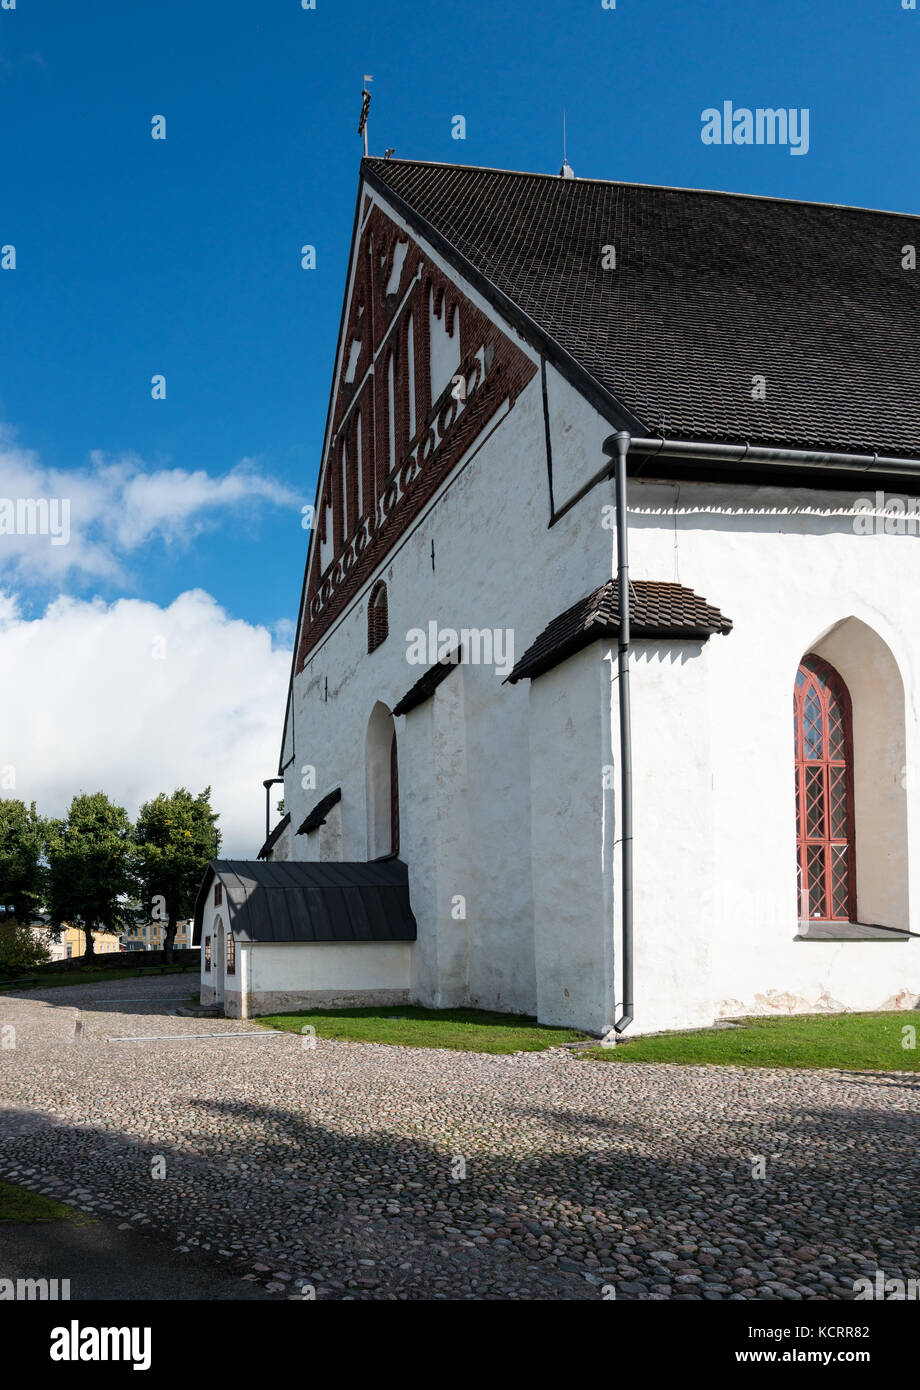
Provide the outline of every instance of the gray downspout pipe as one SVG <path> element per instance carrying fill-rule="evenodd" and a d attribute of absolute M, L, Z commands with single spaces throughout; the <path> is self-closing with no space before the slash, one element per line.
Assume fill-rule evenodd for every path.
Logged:
<path fill-rule="evenodd" d="M 271 787 L 278 783 L 283 783 L 284 779 L 280 777 L 273 777 L 275 778 L 264 779 L 263 784 L 266 794 L 266 804 L 265 808 L 266 816 L 266 830 L 265 834 L 266 842 L 270 834 L 270 803 Z"/>
<path fill-rule="evenodd" d="M 614 452 L 616 457 L 615 474 L 617 554 L 617 588 L 619 615 L 618 655 L 617 659 L 619 714 L 621 811 L 621 915 L 623 1012 L 614 1025 L 616 1033 L 622 1033 L 633 1020 L 633 832 L 632 801 L 632 752 L 629 673 L 630 617 L 627 499 L 627 456 L 630 446 L 630 433 L 622 431 L 605 440 L 604 453 Z"/>

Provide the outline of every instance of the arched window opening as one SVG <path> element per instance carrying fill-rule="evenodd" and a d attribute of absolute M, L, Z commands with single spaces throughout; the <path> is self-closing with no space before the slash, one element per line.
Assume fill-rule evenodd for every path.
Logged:
<path fill-rule="evenodd" d="M 457 327 L 456 305 L 452 312 L 449 308 L 443 290 L 436 290 L 432 287 L 429 300 L 429 356 L 431 403 L 435 404 L 460 368 L 460 336 Z"/>
<path fill-rule="evenodd" d="M 364 514 L 363 484 L 362 431 L 362 422 L 360 410 L 356 413 L 355 434 L 356 482 L 357 514 L 357 519 L 360 520 Z"/>
<path fill-rule="evenodd" d="M 396 401 L 395 360 L 393 352 L 388 355 L 387 374 L 387 409 L 388 431 L 388 466 L 391 473 L 396 468 Z"/>
<path fill-rule="evenodd" d="M 211 936 L 207 935 L 205 938 L 205 972 L 208 973 L 211 971 Z"/>
<path fill-rule="evenodd" d="M 414 441 L 416 430 L 415 364 L 415 348 L 413 315 L 409 314 L 407 322 L 407 348 L 406 352 L 408 376 L 408 426 L 409 442 Z"/>
<path fill-rule="evenodd" d="M 333 510 L 331 502 L 327 498 L 323 508 L 323 521 L 319 539 L 320 573 L 325 573 L 334 556 L 333 527 Z"/>
<path fill-rule="evenodd" d="M 374 586 L 370 596 L 368 610 L 368 653 L 372 652 L 381 645 L 388 635 L 388 610 L 386 585 L 382 581 Z"/>
<path fill-rule="evenodd" d="M 794 699 L 797 853 L 800 920 L 856 921 L 856 874 L 853 790 L 852 708 L 849 692 L 840 674 L 823 659 L 811 653 L 803 659 L 796 676 Z"/>
<path fill-rule="evenodd" d="M 400 839 L 396 728 L 392 712 L 381 702 L 377 702 L 369 718 L 365 744 L 367 812 L 367 857 L 369 861 L 386 858 L 400 851 Z"/>
<path fill-rule="evenodd" d="M 398 764 L 397 747 L 397 735 L 394 727 L 391 744 L 390 755 L 390 854 L 398 854 L 400 846 L 399 839 L 400 824 L 399 819 Z"/>
<path fill-rule="evenodd" d="M 347 440 L 343 440 L 341 452 L 342 494 L 343 539 L 347 540 L 350 534 L 349 525 L 349 502 L 348 449 Z"/>

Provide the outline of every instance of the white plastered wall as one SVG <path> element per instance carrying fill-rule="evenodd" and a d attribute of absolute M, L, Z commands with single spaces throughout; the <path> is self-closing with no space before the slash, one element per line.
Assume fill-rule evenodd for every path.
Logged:
<path fill-rule="evenodd" d="M 612 777 L 604 773 L 613 765 L 613 741 L 618 737 L 611 716 L 616 694 L 615 668 L 597 643 L 533 681 L 529 693 L 532 863 L 538 1017 L 545 1023 L 582 1028 L 603 1035 L 615 1022 L 614 938 L 617 927 L 614 888 L 620 878 L 614 849 L 619 791 Z"/>
<path fill-rule="evenodd" d="M 390 711 L 425 669 L 407 661 L 407 633 L 415 627 L 511 629 L 514 660 L 564 605 L 583 596 L 609 575 L 610 535 L 577 509 L 548 532 L 549 496 L 541 380 L 538 372 L 501 423 L 462 462 L 432 506 L 313 653 L 295 680 L 286 748 L 285 799 L 296 827 L 326 790 L 340 784 L 340 858 L 364 860 L 368 852 L 368 787 L 365 736 L 376 703 Z M 521 1013 L 536 1010 L 527 685 L 503 686 L 505 671 L 480 664 L 452 672 L 426 703 L 397 720 L 401 857 L 409 865 L 411 901 L 419 926 L 413 991 L 424 1003 L 464 1003 Z M 378 577 L 388 584 L 389 638 L 368 655 L 366 599 Z M 319 833 L 291 838 L 294 859 L 330 858 Z M 574 392 L 564 406 L 582 433 L 597 416 Z M 314 789 L 302 789 L 303 768 L 316 767 Z M 593 456 L 581 461 L 584 475 L 597 465 Z M 556 420 L 562 442 L 568 418 Z"/>
<path fill-rule="evenodd" d="M 913 689 L 920 656 L 920 637 L 912 617 L 912 596 L 920 586 L 920 541 L 911 537 L 855 535 L 851 518 L 855 495 L 781 490 L 734 485 L 633 483 L 630 488 L 632 577 L 678 580 L 719 606 L 735 624 L 730 636 L 713 636 L 706 646 L 711 763 L 685 813 L 685 834 L 695 843 L 698 804 L 712 809 L 711 918 L 691 927 L 708 938 L 713 1015 L 912 1006 L 920 994 L 920 956 L 916 941 L 798 941 L 792 709 L 794 674 L 803 655 L 814 650 L 838 667 L 850 687 L 854 708 L 858 884 L 862 918 L 917 931 L 917 855 L 907 855 L 918 813 L 918 779 L 910 774 L 917 761 L 918 721 Z M 636 742 L 636 755 L 662 774 L 662 802 L 650 801 L 635 835 L 653 837 L 665 811 L 666 766 L 652 742 Z M 688 713 L 675 686 L 668 718 L 686 725 Z M 690 893 L 706 889 L 699 876 L 686 882 Z M 637 940 L 649 928 L 637 910 Z M 641 695 L 637 693 L 633 718 L 641 718 Z"/>
<path fill-rule="evenodd" d="M 412 971 L 413 942 L 288 943 L 260 943 L 243 947 L 246 964 L 244 977 L 247 981 L 246 1012 L 242 1014 L 236 998 L 228 1003 L 227 1012 L 239 1016 L 256 1016 L 266 1013 L 318 1007 L 359 1007 L 363 1005 L 404 1003 L 409 1000 Z"/>

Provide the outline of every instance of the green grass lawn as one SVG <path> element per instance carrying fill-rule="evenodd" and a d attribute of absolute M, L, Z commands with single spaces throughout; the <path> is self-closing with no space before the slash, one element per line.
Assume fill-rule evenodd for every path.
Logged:
<path fill-rule="evenodd" d="M 40 967 L 35 970 L 22 972 L 21 978 L 36 979 L 37 985 L 18 985 L 5 981 L 0 976 L 0 993 L 38 988 L 43 989 L 139 977 L 139 967 L 122 969 L 108 968 L 82 968 L 67 972 L 43 974 Z M 162 969 L 162 974 L 172 974 L 199 969 L 198 965 L 192 966 L 173 965 Z M 160 967 L 147 967 L 142 974 L 160 975 Z"/>
<path fill-rule="evenodd" d="M 74 1218 L 80 1215 L 62 1204 L 20 1187 L 0 1182 L 0 1223 L 41 1222 Z"/>
<path fill-rule="evenodd" d="M 473 1009 L 433 1010 L 410 1005 L 402 1005 L 386 1008 L 358 1008 L 327 1011 L 320 1010 L 264 1016 L 254 1021 L 275 1029 L 299 1033 L 305 1025 L 313 1025 L 319 1038 L 502 1054 L 524 1051 L 538 1051 L 567 1042 L 584 1039 L 585 1035 L 573 1030 L 544 1027 L 528 1016 L 495 1013 Z"/>
<path fill-rule="evenodd" d="M 663 1062 L 681 1064 L 715 1064 L 754 1067 L 850 1069 L 920 1071 L 920 1011 L 754 1018 L 737 1020 L 742 1026 L 646 1036 L 610 1048 L 600 1047 L 577 1052 L 577 1057 L 604 1062 Z M 902 1039 L 912 1040 L 908 1028 L 915 1028 L 914 1047 L 902 1046 Z"/>

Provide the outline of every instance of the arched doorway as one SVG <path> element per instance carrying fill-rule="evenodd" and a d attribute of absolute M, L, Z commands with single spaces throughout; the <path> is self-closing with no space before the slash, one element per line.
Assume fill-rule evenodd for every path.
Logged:
<path fill-rule="evenodd" d="M 398 757 L 396 732 L 394 727 L 391 744 L 390 757 L 390 853 L 399 854 L 400 842 L 399 800 L 398 781 Z"/>
<path fill-rule="evenodd" d="M 212 930 L 213 935 L 212 946 L 212 962 L 214 974 L 214 1004 L 223 1004 L 224 1000 L 225 968 L 225 939 L 221 916 L 217 915 L 214 920 Z"/>
<path fill-rule="evenodd" d="M 799 894 L 799 916 L 801 920 L 856 921 L 856 868 L 853 761 L 852 705 L 849 692 L 838 670 L 812 652 L 803 659 L 796 675 L 794 699 L 797 859 Z"/>
<path fill-rule="evenodd" d="M 398 853 L 400 846 L 400 829 L 397 737 L 393 715 L 384 703 L 378 703 L 370 715 L 366 738 L 367 857 L 370 861 Z"/>

